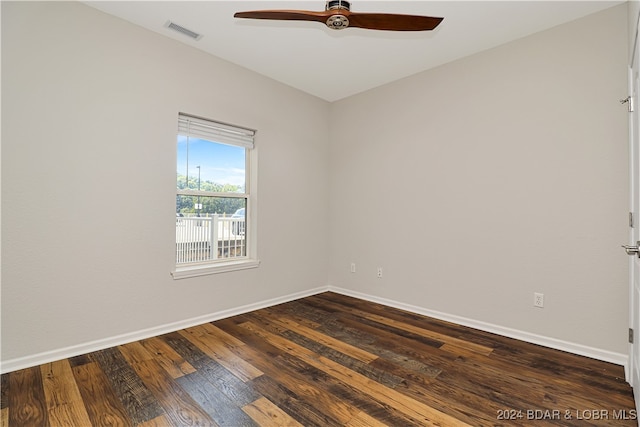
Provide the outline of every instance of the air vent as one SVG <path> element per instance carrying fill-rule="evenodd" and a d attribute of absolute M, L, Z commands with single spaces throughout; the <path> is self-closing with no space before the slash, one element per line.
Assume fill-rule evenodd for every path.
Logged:
<path fill-rule="evenodd" d="M 186 28 L 171 21 L 167 21 L 167 22 L 164 27 L 174 30 L 183 34 L 193 39 L 198 40 L 202 38 L 202 35 Z"/>

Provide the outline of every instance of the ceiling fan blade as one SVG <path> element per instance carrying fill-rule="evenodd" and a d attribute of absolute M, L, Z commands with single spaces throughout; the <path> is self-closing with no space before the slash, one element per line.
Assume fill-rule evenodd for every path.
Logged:
<path fill-rule="evenodd" d="M 377 30 L 402 31 L 419 31 L 434 30 L 444 18 L 423 16 L 379 13 L 363 13 L 351 12 L 346 14 L 349 20 L 349 27 L 354 27 Z"/>
<path fill-rule="evenodd" d="M 237 12 L 233 15 L 236 18 L 264 19 L 269 20 L 285 20 L 308 21 L 326 22 L 328 16 L 326 11 L 321 12 L 298 10 L 260 10 L 256 11 Z"/>
<path fill-rule="evenodd" d="M 351 12 L 348 8 L 348 2 L 346 7 L 330 9 L 328 1 L 327 9 L 323 11 L 289 10 L 263 10 L 240 12 L 234 14 L 234 18 L 240 18 L 276 20 L 311 21 L 321 22 L 333 29 L 343 29 L 349 27 L 377 30 L 402 31 L 418 31 L 433 30 L 439 25 L 443 18 L 425 16 L 381 13 L 365 13 Z"/>

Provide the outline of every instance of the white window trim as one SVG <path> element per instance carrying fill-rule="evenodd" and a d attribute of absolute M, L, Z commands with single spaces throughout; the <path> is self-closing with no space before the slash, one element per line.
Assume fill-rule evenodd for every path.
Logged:
<path fill-rule="evenodd" d="M 257 149 L 253 143 L 251 147 L 246 145 L 236 144 L 247 147 L 246 154 L 247 173 L 246 192 L 247 196 L 246 211 L 247 234 L 246 237 L 249 243 L 246 248 L 247 252 L 246 257 L 232 259 L 212 261 L 211 262 L 177 266 L 174 263 L 174 268 L 170 273 L 174 280 L 196 277 L 249 269 L 256 268 L 260 265 L 260 261 L 257 256 L 257 222 L 256 218 L 257 206 Z M 255 134 L 256 130 L 249 130 Z M 238 196 L 234 194 L 231 196 Z"/>
<path fill-rule="evenodd" d="M 174 280 L 215 274 L 241 270 L 256 268 L 260 265 L 260 260 L 248 258 L 245 259 L 213 263 L 185 266 L 177 267 L 171 274 Z"/>

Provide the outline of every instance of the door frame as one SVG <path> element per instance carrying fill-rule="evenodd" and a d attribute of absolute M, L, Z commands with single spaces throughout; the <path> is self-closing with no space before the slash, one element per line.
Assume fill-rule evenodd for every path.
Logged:
<path fill-rule="evenodd" d="M 633 255 L 629 260 L 629 327 L 633 332 L 628 348 L 628 361 L 625 378 L 635 390 L 634 394 L 636 406 L 640 408 L 640 282 L 640 259 Z M 629 229 L 629 245 L 636 245 L 640 238 L 640 140 L 640 118 L 637 105 L 628 116 L 629 136 L 629 209 L 632 216 L 632 222 Z M 640 87 L 640 58 L 638 34 L 640 22 L 640 9 L 629 7 L 629 13 L 635 15 L 630 17 L 629 34 L 630 50 L 628 72 L 628 96 L 627 103 L 630 105 L 637 104 Z"/>

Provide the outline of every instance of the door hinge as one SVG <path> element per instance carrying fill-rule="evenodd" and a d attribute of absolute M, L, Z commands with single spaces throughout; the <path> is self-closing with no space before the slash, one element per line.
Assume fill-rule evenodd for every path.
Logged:
<path fill-rule="evenodd" d="M 628 341 L 629 343 L 633 343 L 634 341 L 634 330 L 631 328 L 629 328 L 628 333 Z"/>
<path fill-rule="evenodd" d="M 631 95 L 621 100 L 620 101 L 621 104 L 625 104 L 626 103 L 628 107 L 628 112 L 634 112 L 634 105 L 633 98 Z"/>
<path fill-rule="evenodd" d="M 632 228 L 634 227 L 634 217 L 633 212 L 629 212 L 629 218 L 628 216 L 629 222 L 629 227 Z"/>

